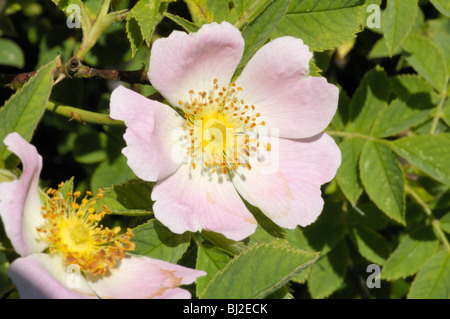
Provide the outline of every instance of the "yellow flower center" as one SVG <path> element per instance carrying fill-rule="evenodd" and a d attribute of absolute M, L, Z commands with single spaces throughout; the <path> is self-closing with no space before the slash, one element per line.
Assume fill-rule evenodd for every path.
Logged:
<path fill-rule="evenodd" d="M 73 241 L 76 245 L 84 244 L 88 242 L 91 238 L 89 235 L 89 228 L 85 227 L 87 226 L 83 224 L 77 224 L 71 228 L 70 231 L 70 236 Z"/>
<path fill-rule="evenodd" d="M 194 169 L 199 161 L 214 172 L 218 166 L 225 175 L 229 169 L 235 169 L 242 165 L 251 169 L 248 159 L 252 153 L 261 145 L 254 132 L 257 126 L 265 126 L 265 122 L 259 120 L 260 114 L 254 105 L 247 105 L 243 100 L 238 98 L 238 94 L 242 91 L 242 87 L 237 87 L 233 81 L 228 88 L 219 89 L 218 80 L 214 79 L 213 88 L 210 94 L 204 91 L 200 92 L 189 91 L 190 97 L 190 102 L 183 103 L 180 99 L 179 104 L 185 114 L 186 122 L 186 129 L 191 142 L 187 152 L 193 157 L 192 165 Z M 263 146 L 270 152 L 270 142 Z"/>
<path fill-rule="evenodd" d="M 99 221 L 110 212 L 105 205 L 99 210 L 95 210 L 96 199 L 103 196 L 101 191 L 93 198 L 87 198 L 93 194 L 89 191 L 79 204 L 77 200 L 80 196 L 80 192 L 61 194 L 64 183 L 60 183 L 58 190 L 52 189 L 47 190 L 48 199 L 47 205 L 42 207 L 45 224 L 37 229 L 41 236 L 48 244 L 51 254 L 60 253 L 68 264 L 77 264 L 81 270 L 95 274 L 105 274 L 108 268 L 113 266 L 124 257 L 125 251 L 132 250 L 136 247 L 130 240 L 133 235 L 132 229 L 128 229 L 125 233 L 119 235 L 120 227 L 116 227 L 112 229 L 99 225 Z"/>

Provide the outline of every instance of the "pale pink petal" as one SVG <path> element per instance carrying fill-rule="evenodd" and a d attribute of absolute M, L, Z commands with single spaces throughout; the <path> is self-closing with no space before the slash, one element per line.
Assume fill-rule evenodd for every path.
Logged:
<path fill-rule="evenodd" d="M 62 258 L 57 255 L 51 255 L 42 253 L 38 253 L 16 259 L 11 265 L 9 271 L 9 275 L 18 289 L 21 298 L 26 299 L 68 299 L 91 298 L 96 298 L 95 294 L 90 288 L 81 273 L 74 271 L 74 265 L 68 266 L 63 264 Z M 70 285 L 72 289 L 68 288 Z"/>
<path fill-rule="evenodd" d="M 213 80 L 218 79 L 219 87 L 228 86 L 242 56 L 244 48 L 244 41 L 238 29 L 225 21 L 220 24 L 214 23 L 202 26 L 198 32 L 187 34 L 176 30 L 167 38 L 162 38 L 155 41 L 152 48 L 148 75 L 151 83 L 173 106 L 178 106 L 178 101 L 188 102 L 190 97 L 189 91 L 194 90 L 195 92 L 204 91 L 209 92 L 213 87 Z"/>
<path fill-rule="evenodd" d="M 184 133 L 182 127 L 185 121 L 172 109 L 166 105 L 146 98 L 138 93 L 124 87 L 120 86 L 113 91 L 111 96 L 110 113 L 111 118 L 124 121 L 127 127 L 124 138 L 128 146 L 123 149 L 123 153 L 127 158 L 129 166 L 139 178 L 148 181 L 155 181 L 163 178 L 171 174 L 179 167 L 182 160 L 176 152 L 182 134 Z"/>
<path fill-rule="evenodd" d="M 256 228 L 256 222 L 253 216 L 248 210 L 234 188 L 229 176 L 218 172 L 213 174 L 203 172 L 200 166 L 193 170 L 191 166 L 185 164 L 174 174 L 165 179 L 158 182 L 154 187 L 152 193 L 152 198 L 155 202 L 153 208 L 156 218 L 170 229 L 173 233 L 183 233 L 187 231 L 200 231 L 204 229 L 220 233 L 233 240 L 242 240 L 254 232 Z"/>
<path fill-rule="evenodd" d="M 86 277 L 90 285 L 101 298 L 115 298 L 126 299 L 131 298 L 135 299 L 162 298 L 178 298 L 182 297 L 189 298 L 190 296 L 189 292 L 181 294 L 179 289 L 173 289 L 180 285 L 191 284 L 199 277 L 207 274 L 203 271 L 199 271 L 170 263 L 145 257 L 140 257 L 130 256 L 123 259 L 104 276 L 93 276 L 87 273 Z"/>
<path fill-rule="evenodd" d="M 189 299 L 192 297 L 190 292 L 188 290 L 180 288 L 170 288 L 172 289 L 167 289 L 160 295 L 154 297 L 153 299 Z"/>
<path fill-rule="evenodd" d="M 42 167 L 42 159 L 35 147 L 22 138 L 19 134 L 14 132 L 9 134 L 4 141 L 9 150 L 15 154 L 21 159 L 23 167 L 23 171 L 20 179 L 10 182 L 5 182 L 0 184 L 0 213 L 5 229 L 6 233 L 12 244 L 16 252 L 22 256 L 25 256 L 33 252 L 41 252 L 46 246 L 44 242 L 40 240 L 36 228 L 44 223 L 41 214 L 41 208 L 42 204 L 39 196 L 38 189 L 39 178 Z"/>
<path fill-rule="evenodd" d="M 272 147 L 271 151 L 260 157 L 265 160 L 259 160 L 254 157 L 250 158 L 251 171 L 244 167 L 240 168 L 234 173 L 233 182 L 240 195 L 250 203 L 258 208 L 278 225 L 287 228 L 293 228 L 297 225 L 306 226 L 314 222 L 321 212 L 323 207 L 320 185 L 330 181 L 335 175 L 341 160 L 340 151 L 333 139 L 324 133 L 308 139 L 286 139 L 280 138 L 277 143 L 276 139 L 270 140 Z"/>
<path fill-rule="evenodd" d="M 244 69 L 235 83 L 244 89 L 238 96 L 246 105 L 255 105 L 255 113 L 261 113 L 259 120 L 265 122 L 267 127 L 280 129 L 280 137 L 293 138 L 304 138 L 318 134 L 326 128 L 336 112 L 338 99 L 338 87 L 328 83 L 324 77 L 308 77 L 309 67 L 309 61 L 313 55 L 300 39 L 289 37 L 281 37 L 270 42 L 257 51 Z"/>

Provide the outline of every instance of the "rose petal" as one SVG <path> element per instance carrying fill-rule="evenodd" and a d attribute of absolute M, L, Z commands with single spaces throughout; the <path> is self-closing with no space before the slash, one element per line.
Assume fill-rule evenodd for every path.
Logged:
<path fill-rule="evenodd" d="M 280 137 L 293 138 L 304 138 L 318 134 L 326 128 L 336 112 L 338 99 L 338 87 L 328 83 L 324 77 L 308 77 L 309 67 L 309 61 L 313 55 L 300 39 L 289 37 L 281 37 L 270 42 L 259 49 L 246 66 L 236 82 L 243 90 L 238 96 L 246 105 L 255 105 L 255 113 L 260 113 L 259 121 L 264 121 L 267 127 L 279 129 Z"/>
<path fill-rule="evenodd" d="M 57 255 L 51 255 L 42 253 L 38 253 L 16 259 L 11 265 L 9 271 L 9 275 L 19 291 L 20 297 L 24 299 L 68 299 L 91 298 L 96 298 L 95 294 L 90 288 L 81 273 L 76 271 L 76 265 L 67 266 L 63 264 L 62 259 Z M 72 285 L 72 289 L 67 287 Z"/>
<path fill-rule="evenodd" d="M 7 235 L 16 252 L 23 256 L 25 256 L 33 252 L 40 252 L 47 246 L 39 237 L 36 228 L 43 225 L 43 219 L 41 215 L 41 208 L 42 204 L 39 196 L 38 189 L 39 178 L 42 167 L 42 159 L 35 147 L 22 138 L 18 133 L 14 132 L 9 134 L 4 141 L 10 151 L 17 155 L 22 160 L 23 170 L 20 179 L 10 182 L 5 182 L 0 184 L 0 213 L 5 229 Z"/>
<path fill-rule="evenodd" d="M 123 149 L 123 154 L 128 158 L 128 164 L 135 174 L 142 179 L 148 181 L 155 181 L 163 178 L 174 172 L 180 165 L 182 160 L 178 146 L 182 137 L 185 133 L 182 128 L 185 121 L 172 109 L 166 105 L 146 98 L 138 93 L 119 85 L 111 94 L 111 118 L 124 121 L 127 126 L 127 128 L 124 138 L 128 146 Z"/>
<path fill-rule="evenodd" d="M 104 276 L 93 276 L 87 273 L 86 277 L 92 287 L 101 298 L 133 298 L 137 299 L 150 298 L 171 298 L 190 297 L 189 292 L 182 292 L 176 287 L 180 285 L 193 283 L 197 277 L 205 275 L 205 272 L 184 267 L 166 262 L 145 257 L 139 257 L 131 256 L 123 259 L 113 268 L 109 270 L 108 274 Z"/>
<path fill-rule="evenodd" d="M 260 208 L 262 212 L 280 226 L 287 228 L 293 228 L 297 225 L 306 226 L 314 222 L 321 212 L 323 207 L 320 185 L 330 181 L 335 175 L 341 160 L 340 151 L 333 139 L 324 133 L 311 138 L 294 140 L 280 138 L 277 146 L 276 139 L 271 140 L 272 150 L 261 156 L 264 160 L 258 160 L 254 157 L 250 158 L 251 170 L 242 167 L 233 175 L 233 182 L 240 195 L 253 205 Z"/>
<path fill-rule="evenodd" d="M 193 90 L 197 92 L 202 91 L 209 92 L 212 88 L 214 79 L 218 79 L 219 87 L 228 86 L 242 56 L 244 48 L 244 41 L 238 29 L 225 21 L 220 24 L 214 23 L 202 26 L 198 32 L 187 34 L 176 30 L 167 38 L 162 38 L 155 41 L 152 48 L 148 75 L 151 83 L 173 106 L 178 106 L 178 101 L 190 102 L 189 90 Z"/>
<path fill-rule="evenodd" d="M 169 288 L 165 290 L 164 290 L 161 295 L 157 295 L 152 299 L 189 299 L 191 298 L 191 294 L 188 290 L 180 288 Z"/>
<path fill-rule="evenodd" d="M 202 172 L 201 168 L 191 169 L 190 165 L 184 164 L 175 174 L 157 183 L 153 188 L 152 197 L 155 202 L 153 206 L 155 217 L 175 233 L 183 233 L 188 230 L 194 232 L 204 229 L 220 233 L 231 239 L 238 240 L 244 239 L 255 231 L 256 222 L 253 216 L 248 210 L 240 198 L 228 176 L 217 172 L 213 174 Z"/>

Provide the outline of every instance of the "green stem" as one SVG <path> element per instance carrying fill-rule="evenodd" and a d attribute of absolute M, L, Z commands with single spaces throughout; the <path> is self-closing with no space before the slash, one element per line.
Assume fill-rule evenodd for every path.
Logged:
<path fill-rule="evenodd" d="M 407 193 L 409 193 L 414 200 L 422 207 L 427 215 L 428 216 L 433 219 L 434 219 L 434 217 L 432 213 L 432 211 L 426 202 L 406 183 L 405 185 L 405 189 Z"/>
<path fill-rule="evenodd" d="M 434 215 L 433 215 L 432 211 L 428 205 L 410 186 L 406 184 L 405 189 L 413 198 L 424 210 L 427 215 L 432 221 L 432 225 L 439 237 L 441 241 L 449 252 L 450 252 L 450 245 L 444 232 L 442 231 L 439 220 L 435 219 Z"/>
<path fill-rule="evenodd" d="M 450 245 L 445 234 L 442 230 L 440 226 L 439 220 L 436 220 L 436 219 L 432 221 L 432 224 L 435 230 L 438 234 L 441 240 L 446 248 L 449 253 L 450 251 Z"/>
<path fill-rule="evenodd" d="M 111 0 L 104 0 L 98 16 L 99 18 L 104 16 L 107 15 L 110 7 Z"/>
<path fill-rule="evenodd" d="M 87 14 L 83 3 L 81 1 L 80 19 L 81 17 L 81 26 L 83 34 L 83 39 L 87 37 L 91 30 L 92 26 L 91 22 L 88 15 Z"/>
<path fill-rule="evenodd" d="M 89 111 L 69 106 L 62 105 L 56 102 L 48 101 L 46 108 L 47 110 L 59 115 L 72 119 L 74 119 L 82 123 L 88 123 L 100 125 L 119 126 L 124 126 L 124 123 L 121 121 L 112 119 L 107 115 Z"/>
<path fill-rule="evenodd" d="M 253 1 L 248 8 L 242 15 L 234 24 L 235 28 L 241 29 L 245 26 L 250 23 L 265 10 L 268 6 L 272 4 L 273 1 L 268 2 L 268 1 L 261 2 L 259 1 Z"/>
<path fill-rule="evenodd" d="M 435 134 L 440 117 L 441 119 L 442 113 L 441 115 L 442 109 L 446 99 L 446 95 L 448 88 L 449 78 L 447 77 L 443 92 L 441 94 L 441 99 L 437 107 L 435 115 L 433 118 L 432 124 L 430 130 L 429 134 Z"/>
<path fill-rule="evenodd" d="M 91 29 L 87 32 L 83 34 L 83 39 L 80 47 L 75 55 L 77 59 L 82 61 L 86 55 L 96 43 L 98 39 L 105 30 L 111 25 L 116 22 L 124 20 L 127 16 L 129 12 L 127 9 L 106 14 L 104 12 L 104 7 L 102 7 L 100 13 Z M 104 4 L 110 1 L 104 1 L 103 5 Z"/>
<path fill-rule="evenodd" d="M 324 132 L 332 136 L 346 137 L 349 138 L 359 138 L 374 141 L 388 145 L 391 143 L 387 140 L 378 138 L 368 135 L 355 132 L 353 132 L 331 131 L 327 130 Z"/>

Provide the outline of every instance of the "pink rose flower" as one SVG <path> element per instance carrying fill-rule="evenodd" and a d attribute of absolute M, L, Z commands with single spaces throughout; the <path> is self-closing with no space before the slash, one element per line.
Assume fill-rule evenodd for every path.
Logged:
<path fill-rule="evenodd" d="M 232 78 L 243 54 L 244 42 L 239 30 L 226 22 L 203 25 L 198 32 L 189 34 L 175 30 L 169 37 L 156 40 L 152 48 L 148 75 L 151 83 L 173 107 L 144 97 L 133 91 L 120 86 L 111 94 L 110 117 L 125 121 L 127 128 L 124 138 L 127 144 L 123 151 L 132 170 L 143 180 L 157 182 L 152 191 L 154 216 L 175 233 L 206 230 L 217 232 L 235 240 L 244 239 L 255 231 L 256 221 L 240 197 L 259 209 L 277 225 L 287 228 L 308 225 L 316 220 L 323 208 L 320 186 L 333 179 L 341 160 L 340 151 L 333 139 L 323 132 L 336 112 L 339 90 L 324 78 L 309 76 L 309 64 L 312 54 L 301 39 L 290 37 L 277 38 L 259 49 L 233 83 Z"/>
<path fill-rule="evenodd" d="M 190 292 L 177 286 L 193 283 L 197 277 L 205 275 L 205 272 L 186 268 L 181 266 L 143 256 L 132 256 L 126 252 L 135 248 L 130 239 L 133 235 L 130 229 L 120 235 L 120 228 L 109 229 L 98 224 L 102 217 L 109 212 L 105 206 L 101 211 L 94 210 L 95 199 L 86 197 L 78 201 L 79 192 L 64 194 L 62 190 L 65 184 L 61 183 L 59 189 L 47 191 L 47 195 L 39 193 L 38 184 L 42 166 L 42 159 L 35 147 L 27 142 L 17 133 L 11 133 L 4 140 L 5 145 L 22 160 L 23 172 L 20 178 L 13 181 L 0 183 L 0 215 L 7 235 L 14 249 L 20 256 L 11 263 L 9 274 L 23 298 L 190 298 Z M 40 198 L 47 198 L 44 202 Z"/>

